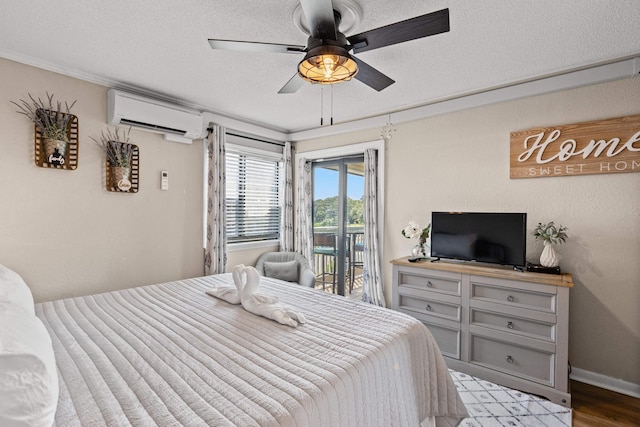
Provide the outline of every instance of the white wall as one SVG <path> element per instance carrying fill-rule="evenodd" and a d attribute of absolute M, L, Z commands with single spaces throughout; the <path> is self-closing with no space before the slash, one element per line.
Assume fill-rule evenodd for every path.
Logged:
<path fill-rule="evenodd" d="M 0 58 L 0 116 L 2 125 L 0 136 L 0 263 L 18 272 L 29 285 L 37 302 L 192 277 L 203 274 L 202 227 L 202 146 L 200 141 L 187 145 L 164 141 L 161 135 L 135 130 L 131 131 L 131 142 L 140 147 L 140 191 L 136 194 L 122 194 L 107 192 L 105 188 L 104 156 L 89 137 L 98 137 L 101 130 L 106 130 L 106 93 L 108 88 L 6 60 Z M 27 118 L 15 112 L 16 107 L 9 102 L 27 98 L 28 94 L 45 97 L 45 90 L 55 94 L 56 100 L 78 101 L 72 112 L 79 117 L 79 161 L 77 170 L 55 170 L 36 167 L 34 163 L 34 130 Z M 169 191 L 160 191 L 160 170 L 169 171 Z"/>
<path fill-rule="evenodd" d="M 266 252 L 275 252 L 279 251 L 279 245 L 275 244 L 276 245 L 242 250 L 232 250 L 227 252 L 227 260 L 226 271 L 231 272 L 234 266 L 241 264 L 253 266 L 261 255 Z"/>
<path fill-rule="evenodd" d="M 385 295 L 390 302 L 391 270 L 389 260 L 408 255 L 415 241 L 405 239 L 400 232 L 410 219 L 427 225 L 432 211 L 527 211 L 530 234 L 537 222 L 555 221 L 569 228 L 569 242 L 558 247 L 563 271 L 572 273 L 575 285 L 570 294 L 570 361 L 573 367 L 640 385 L 640 261 L 640 173 L 509 180 L 509 132 L 540 126 L 568 124 L 640 113 L 640 77 L 623 80 L 457 112 L 396 126 L 397 131 L 387 145 L 386 205 L 384 263 Z M 380 138 L 380 128 L 366 131 L 297 143 L 297 153 Z M 527 253 L 530 261 L 537 262 L 543 246 L 529 234 Z"/>

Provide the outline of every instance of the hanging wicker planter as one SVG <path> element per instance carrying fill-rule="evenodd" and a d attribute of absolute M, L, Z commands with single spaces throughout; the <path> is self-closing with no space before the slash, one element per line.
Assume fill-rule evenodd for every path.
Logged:
<path fill-rule="evenodd" d="M 111 165 L 112 183 L 115 185 L 113 189 L 115 191 L 121 191 L 128 192 L 131 188 L 132 185 L 130 179 L 130 167 L 112 166 Z"/>
<path fill-rule="evenodd" d="M 78 152 L 78 118 L 69 112 L 76 101 L 70 104 L 65 102 L 63 107 L 61 101 L 53 102 L 54 95 L 47 92 L 45 100 L 30 95 L 28 100 L 10 101 L 19 108 L 17 112 L 26 116 L 33 122 L 35 130 L 34 134 L 35 164 L 40 167 L 63 169 L 73 169 L 77 168 Z"/>
<path fill-rule="evenodd" d="M 42 142 L 45 156 L 45 161 L 52 164 L 57 165 L 65 165 L 65 157 L 67 150 L 68 142 L 60 139 L 44 138 Z"/>
<path fill-rule="evenodd" d="M 90 137 L 103 151 L 105 155 L 106 175 L 106 187 L 107 191 L 117 192 L 134 193 L 138 192 L 139 176 L 139 151 L 137 146 L 129 143 L 129 135 L 131 128 L 124 130 L 116 126 L 114 129 L 110 129 L 102 132 L 100 138 Z"/>

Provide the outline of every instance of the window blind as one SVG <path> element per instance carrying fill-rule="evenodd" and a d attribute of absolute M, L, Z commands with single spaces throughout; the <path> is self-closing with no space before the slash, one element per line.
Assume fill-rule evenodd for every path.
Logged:
<path fill-rule="evenodd" d="M 259 155 L 251 152 L 242 152 L 227 148 L 226 155 L 226 201 L 227 223 L 227 241 L 231 243 L 279 239 L 280 213 L 280 206 L 279 193 L 281 169 L 281 160 Z"/>

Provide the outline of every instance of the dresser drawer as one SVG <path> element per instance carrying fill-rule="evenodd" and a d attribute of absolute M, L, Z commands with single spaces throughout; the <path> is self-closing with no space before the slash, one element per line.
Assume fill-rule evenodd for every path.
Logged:
<path fill-rule="evenodd" d="M 398 285 L 400 290 L 404 287 L 418 289 L 422 289 L 444 294 L 459 296 L 461 295 L 461 279 L 459 274 L 446 274 L 446 272 L 433 272 L 434 274 L 430 274 L 426 270 L 425 273 L 412 271 L 411 272 L 405 271 L 400 271 Z"/>
<path fill-rule="evenodd" d="M 422 321 L 430 331 L 439 347 L 442 354 L 451 358 L 460 359 L 460 330 L 436 324 Z"/>
<path fill-rule="evenodd" d="M 399 299 L 399 308 L 412 315 L 411 311 L 460 322 L 461 320 L 461 306 L 458 304 L 448 303 L 425 297 L 417 297 L 413 295 L 404 295 L 400 292 Z"/>
<path fill-rule="evenodd" d="M 516 307 L 546 312 L 552 313 L 556 313 L 556 295 L 552 293 L 539 292 L 534 290 L 520 289 L 513 287 L 505 287 L 497 285 L 483 283 L 471 282 L 471 301 L 475 300 L 503 304 Z"/>
<path fill-rule="evenodd" d="M 514 345 L 513 344 L 481 336 L 471 335 L 470 362 L 474 364 L 483 366 L 494 369 L 539 383 L 550 386 L 554 386 L 554 354 L 536 350 L 527 347 Z"/>
<path fill-rule="evenodd" d="M 471 307 L 470 324 L 480 326 L 487 327 L 523 336 L 555 342 L 555 333 L 556 325 L 551 323 L 543 322 L 516 316 L 479 309 Z"/>

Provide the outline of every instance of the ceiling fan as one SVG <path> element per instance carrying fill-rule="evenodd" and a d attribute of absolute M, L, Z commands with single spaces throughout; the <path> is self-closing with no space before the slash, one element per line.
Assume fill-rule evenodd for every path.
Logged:
<path fill-rule="evenodd" d="M 392 79 L 349 53 L 358 53 L 450 31 L 449 30 L 449 9 L 444 9 L 347 37 L 339 31 L 340 13 L 334 9 L 332 0 L 300 0 L 302 11 L 308 23 L 310 34 L 306 46 L 231 40 L 213 39 L 208 40 L 212 49 L 243 51 L 306 54 L 298 66 L 298 71 L 277 93 L 294 93 L 307 81 L 314 83 L 331 84 L 350 80 L 354 78 L 378 91 L 382 90 L 394 83 Z"/>

